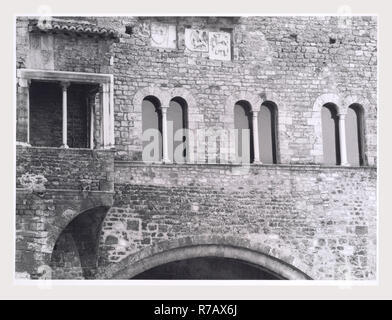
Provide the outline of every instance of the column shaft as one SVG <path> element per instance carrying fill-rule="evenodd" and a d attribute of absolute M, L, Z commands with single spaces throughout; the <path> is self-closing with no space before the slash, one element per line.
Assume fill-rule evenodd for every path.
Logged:
<path fill-rule="evenodd" d="M 253 128 L 252 132 L 253 136 L 253 143 L 254 155 L 254 159 L 253 163 L 260 164 L 260 158 L 259 141 L 259 137 L 258 118 L 258 111 L 252 111 L 252 124 Z"/>
<path fill-rule="evenodd" d="M 102 118 L 102 144 L 104 148 L 109 148 L 111 147 L 110 140 L 110 133 L 111 129 L 110 122 L 110 114 L 109 109 L 110 99 L 109 84 L 105 83 L 104 82 L 101 86 L 101 106 L 102 114 L 101 112 Z"/>
<path fill-rule="evenodd" d="M 347 161 L 347 156 L 346 139 L 345 120 L 345 114 L 338 114 L 339 120 L 339 132 L 340 142 L 339 140 L 340 148 L 340 155 L 341 161 L 340 165 L 344 166 L 348 166 L 349 164 Z"/>
<path fill-rule="evenodd" d="M 18 78 L 17 97 L 17 110 L 16 139 L 17 144 L 24 145 L 30 145 L 30 99 L 29 95 L 30 87 L 30 79 Z"/>
<path fill-rule="evenodd" d="M 168 107 L 161 106 L 162 114 L 162 142 L 163 156 L 163 160 L 162 158 L 163 163 L 169 163 L 170 161 L 169 157 L 168 156 L 168 142 L 167 123 L 167 111 Z"/>
<path fill-rule="evenodd" d="M 62 90 L 62 147 L 64 148 L 68 148 L 67 139 L 67 90 L 69 86 L 69 83 L 67 82 L 63 82 L 62 84 L 61 82 Z"/>

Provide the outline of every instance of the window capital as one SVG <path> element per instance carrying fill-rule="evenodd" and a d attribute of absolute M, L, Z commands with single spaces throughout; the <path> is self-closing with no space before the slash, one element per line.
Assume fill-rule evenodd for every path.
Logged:
<path fill-rule="evenodd" d="M 66 89 L 70 86 L 70 82 L 66 81 L 62 81 L 61 83 L 60 81 L 60 84 L 62 88 L 63 91 L 68 90 Z"/>

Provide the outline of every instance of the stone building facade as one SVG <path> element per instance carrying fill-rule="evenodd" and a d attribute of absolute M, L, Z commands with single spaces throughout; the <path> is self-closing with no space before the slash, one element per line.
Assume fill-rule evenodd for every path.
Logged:
<path fill-rule="evenodd" d="M 266 16 L 253 17 L 17 17 L 16 27 L 16 274 L 18 278 L 95 279 L 165 278 L 376 280 L 377 258 L 377 21 L 375 17 Z M 150 126 L 156 128 L 160 134 L 154 161 L 146 162 L 143 154 L 146 144 L 144 133 Z M 249 129 L 242 142 L 249 146 L 249 160 L 237 158 L 239 141 L 230 136 L 234 129 Z M 171 125 L 190 130 L 173 143 Z M 186 147 L 181 162 L 174 157 L 175 145 L 182 141 Z"/>

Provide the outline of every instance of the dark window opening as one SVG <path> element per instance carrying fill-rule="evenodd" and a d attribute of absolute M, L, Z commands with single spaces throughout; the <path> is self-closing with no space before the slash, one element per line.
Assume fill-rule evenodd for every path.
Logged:
<path fill-rule="evenodd" d="M 62 146 L 62 123 L 63 119 L 62 104 L 62 90 L 60 84 L 55 82 L 50 82 L 32 81 L 30 88 L 30 145 L 35 146 L 58 147 Z M 67 94 L 67 143 L 70 148 L 89 148 L 91 138 L 92 100 L 91 91 L 97 89 L 97 85 L 81 84 L 72 84 L 68 87 Z"/>
<path fill-rule="evenodd" d="M 265 101 L 261 106 L 260 111 L 258 117 L 259 142 L 260 162 L 268 164 L 274 164 L 278 163 L 277 158 L 277 108 L 276 104 L 270 101 Z"/>
<path fill-rule="evenodd" d="M 177 280 L 250 280 L 254 279 L 263 280 L 282 280 L 283 278 L 275 273 L 260 266 L 236 259 L 216 257 L 199 257 L 170 262 L 153 268 L 137 275 L 133 279 Z"/>
<path fill-rule="evenodd" d="M 364 155 L 364 132 L 363 113 L 363 109 L 361 105 L 357 104 L 353 104 L 348 107 L 346 118 L 346 133 L 347 155 L 347 159 L 349 164 L 357 166 L 361 166 L 365 164 Z"/>
<path fill-rule="evenodd" d="M 241 100 L 236 103 L 234 107 L 234 128 L 238 130 L 237 138 L 235 145 L 235 157 L 237 162 L 254 162 L 253 136 L 253 131 L 252 118 L 251 107 L 248 101 Z"/>
<path fill-rule="evenodd" d="M 296 34 L 290 34 L 290 38 L 296 42 L 298 42 L 298 35 Z"/>
<path fill-rule="evenodd" d="M 125 26 L 125 33 L 129 35 L 132 35 L 133 31 L 133 30 L 132 26 Z"/>
<path fill-rule="evenodd" d="M 322 108 L 322 128 L 323 146 L 324 164 L 329 165 L 333 165 L 340 164 L 341 161 L 340 156 L 340 148 L 339 125 L 339 121 L 337 113 L 337 109 L 335 105 L 331 103 L 326 103 Z"/>
<path fill-rule="evenodd" d="M 170 127 L 171 132 L 168 132 L 168 139 L 170 139 L 168 145 L 168 155 L 170 160 L 174 162 L 185 162 L 187 155 L 186 139 L 186 135 L 184 131 L 188 126 L 187 119 L 187 103 L 183 98 L 179 97 L 174 97 L 170 102 L 167 114 L 168 131 Z M 179 134 L 182 137 L 178 137 Z"/>
<path fill-rule="evenodd" d="M 156 97 L 152 96 L 147 96 L 142 102 L 142 128 L 143 136 L 145 136 L 148 129 L 151 133 L 143 140 L 143 150 L 152 143 L 157 143 L 156 148 L 148 148 L 149 151 L 147 155 L 147 159 L 142 159 L 146 161 L 153 159 L 156 161 L 162 160 L 162 114 L 160 108 L 161 103 Z M 156 137 L 159 141 L 155 141 Z"/>
<path fill-rule="evenodd" d="M 62 92 L 59 83 L 40 82 L 32 81 L 30 88 L 30 145 L 35 146 L 60 147 L 62 143 Z"/>
<path fill-rule="evenodd" d="M 52 279 L 94 279 L 97 271 L 98 259 L 98 253 L 99 237 L 102 223 L 108 209 L 105 207 L 97 207 L 83 212 L 70 222 L 61 233 L 57 239 L 53 249 L 50 262 L 50 266 L 52 270 Z"/>

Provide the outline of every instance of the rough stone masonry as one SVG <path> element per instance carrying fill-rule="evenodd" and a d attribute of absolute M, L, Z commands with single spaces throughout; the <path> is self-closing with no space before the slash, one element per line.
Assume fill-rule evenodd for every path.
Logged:
<path fill-rule="evenodd" d="M 340 17 L 318 16 L 263 16 L 259 17 L 46 17 L 18 17 L 16 21 L 17 116 L 16 149 L 16 277 L 33 279 L 130 279 L 144 272 L 180 261 L 190 261 L 187 267 L 191 274 L 208 268 L 207 264 L 192 268 L 193 258 L 227 259 L 226 267 L 217 271 L 229 278 L 242 278 L 229 272 L 230 258 L 283 279 L 346 280 L 375 280 L 377 264 L 377 18 L 364 16 Z M 173 99 L 183 104 L 183 124 L 190 129 L 218 130 L 235 128 L 235 103 L 244 101 L 255 114 L 265 102 L 275 107 L 275 163 L 250 163 L 245 171 L 236 163 L 210 163 L 208 153 L 191 163 L 142 162 L 143 104 L 146 99 L 155 105 L 159 122 Z M 363 159 L 360 165 L 325 164 L 322 109 L 326 105 L 336 107 L 337 114 L 335 138 L 341 161 L 345 152 L 345 117 L 351 106 L 358 106 L 358 143 Z"/>

